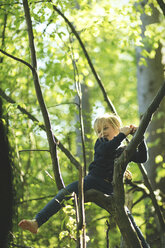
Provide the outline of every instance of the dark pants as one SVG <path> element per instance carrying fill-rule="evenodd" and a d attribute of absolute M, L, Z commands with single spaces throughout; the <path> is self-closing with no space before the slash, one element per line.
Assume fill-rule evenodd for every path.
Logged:
<path fill-rule="evenodd" d="M 69 199 L 71 198 L 67 196 L 75 192 L 78 196 L 78 181 L 75 181 L 67 186 L 66 188 L 60 190 L 56 196 L 37 214 L 35 218 L 37 222 L 39 227 L 44 223 L 53 215 L 59 211 L 62 207 L 62 201 L 65 200 Z M 101 178 L 90 175 L 87 175 L 84 179 L 84 192 L 91 189 L 95 189 L 109 195 L 112 194 L 113 190 L 112 184 L 105 181 Z"/>
<path fill-rule="evenodd" d="M 35 218 L 37 222 L 39 227 L 43 224 L 53 215 L 59 211 L 62 207 L 63 206 L 62 201 L 70 199 L 71 196 L 68 195 L 71 195 L 74 191 L 78 196 L 78 181 L 75 181 L 67 186 L 66 188 L 61 189 L 55 197 L 37 214 Z M 109 195 L 113 193 L 113 189 L 112 184 L 105 181 L 104 179 L 90 175 L 87 175 L 84 179 L 84 192 L 91 189 L 95 189 Z M 142 246 L 144 248 L 149 248 L 149 246 L 145 240 L 140 230 L 136 224 L 131 213 L 127 209 L 128 216 L 134 227 L 140 240 L 141 240 Z"/>

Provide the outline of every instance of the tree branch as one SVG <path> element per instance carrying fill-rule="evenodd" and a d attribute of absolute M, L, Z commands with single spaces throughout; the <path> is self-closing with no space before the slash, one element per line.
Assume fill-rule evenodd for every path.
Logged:
<path fill-rule="evenodd" d="M 72 60 L 74 71 L 74 77 L 77 93 L 78 99 L 78 103 L 79 109 L 78 107 L 79 113 L 80 130 L 81 136 L 82 149 L 83 155 L 83 166 L 80 167 L 79 172 L 78 192 L 78 206 L 77 211 L 78 209 L 78 214 L 79 218 L 77 228 L 78 236 L 77 234 L 78 239 L 77 241 L 78 247 L 86 248 L 86 239 L 85 241 L 86 236 L 86 231 L 85 227 L 86 227 L 85 217 L 84 198 L 84 177 L 86 174 L 86 151 L 85 147 L 84 128 L 82 112 L 82 108 L 81 85 L 79 80 L 79 76 L 78 69 L 75 62 L 73 54 L 73 51 L 72 54 Z M 76 79 L 76 74 L 77 72 L 78 80 L 76 80 Z"/>
<path fill-rule="evenodd" d="M 161 9 L 165 17 L 165 2 L 164 4 L 163 0 L 157 0 L 157 2 Z"/>
<path fill-rule="evenodd" d="M 161 212 L 160 208 L 158 204 L 153 190 L 149 179 L 147 176 L 147 173 L 143 165 L 144 164 L 138 164 L 140 170 L 143 176 L 145 184 L 148 189 L 150 193 L 150 195 L 153 205 L 155 209 L 155 211 L 158 217 L 161 228 L 161 229 L 165 231 L 165 225 L 162 213 Z"/>
<path fill-rule="evenodd" d="M 119 212 L 122 211 L 123 201 L 124 203 L 123 192 L 124 189 L 123 184 L 122 177 L 131 156 L 135 151 L 136 148 L 140 143 L 143 138 L 144 133 L 150 122 L 155 111 L 156 111 L 165 95 L 165 81 L 162 86 L 159 90 L 157 94 L 150 105 L 147 110 L 144 114 L 141 120 L 139 127 L 134 136 L 128 145 L 125 150 L 118 159 L 115 160 L 114 171 L 113 181 L 114 183 L 114 193 L 117 205 L 119 208 Z M 155 209 L 156 213 L 158 216 L 161 227 L 162 232 L 164 232 L 165 230 L 165 224 L 163 218 L 151 187 L 149 183 L 147 186 L 150 191 L 150 192 Z M 150 181 L 147 180 L 147 174 L 145 177 L 145 183 Z M 144 168 L 141 167 L 143 171 L 144 174 Z"/>
<path fill-rule="evenodd" d="M 4 15 L 4 23 L 3 27 L 2 36 L 1 48 L 4 48 L 5 46 L 5 34 L 7 23 L 7 18 L 8 14 L 6 12 Z M 4 62 L 3 61 L 3 58 L 0 57 L 0 63 Z"/>
<path fill-rule="evenodd" d="M 64 187 L 64 183 L 62 179 L 62 178 L 58 161 L 57 152 L 56 142 L 53 135 L 49 118 L 48 114 L 41 90 L 38 76 L 37 71 L 37 62 L 35 48 L 34 43 L 34 39 L 32 25 L 30 13 L 30 11 L 27 0 L 23 0 L 23 4 L 28 31 L 29 43 L 29 45 L 31 53 L 31 61 L 33 69 L 32 74 L 33 72 L 33 79 L 37 97 L 41 110 L 45 125 L 47 137 L 49 145 L 52 162 L 54 174 L 58 189 L 60 189 Z"/>
<path fill-rule="evenodd" d="M 81 165 L 80 164 L 67 148 L 65 148 L 63 144 L 60 142 L 56 136 L 54 136 L 54 138 L 59 148 L 66 156 L 74 166 L 78 169 L 79 169 Z M 40 125 L 39 126 L 39 127 L 46 132 L 46 129 L 44 125 L 39 124 L 39 120 L 34 116 L 28 112 L 25 108 L 21 107 L 18 103 L 17 108 L 30 119 L 34 122 Z M 0 88 L 0 96 L 4 98 L 7 102 L 14 104 L 16 103 L 12 98 L 6 95 L 4 91 Z"/>
<path fill-rule="evenodd" d="M 21 59 L 10 54 L 6 52 L 1 49 L 0 48 L 0 52 L 9 57 L 24 64 L 30 68 L 33 73 L 33 67 L 27 62 Z"/>
<path fill-rule="evenodd" d="M 54 10 L 62 17 L 69 26 L 73 33 L 77 39 L 82 49 L 87 60 L 93 74 L 103 94 L 104 99 L 107 103 L 108 106 L 113 113 L 117 114 L 116 110 L 108 96 L 102 82 L 97 73 L 92 62 L 88 53 L 78 33 L 75 29 L 72 23 L 66 17 L 57 7 L 57 6 L 52 3 L 52 0 L 49 0 L 50 3 L 51 1 Z"/>

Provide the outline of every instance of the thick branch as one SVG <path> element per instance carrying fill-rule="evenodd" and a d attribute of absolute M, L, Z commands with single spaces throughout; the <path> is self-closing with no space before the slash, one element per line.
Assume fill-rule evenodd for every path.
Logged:
<path fill-rule="evenodd" d="M 139 128 L 138 129 L 131 141 L 128 145 L 125 151 L 126 153 L 126 162 L 130 161 L 129 160 L 129 159 L 135 150 L 136 148 L 140 143 L 143 138 L 143 136 L 152 118 L 152 116 L 158 108 L 161 102 L 165 95 L 165 81 L 162 86 L 159 90 L 157 94 L 151 103 L 147 110 L 144 114 L 140 122 Z M 124 153 L 122 156 L 124 160 Z M 127 166 L 125 166 L 124 171 L 126 167 Z"/>
<path fill-rule="evenodd" d="M 115 161 L 114 171 L 114 175 L 113 179 L 114 183 L 114 192 L 115 198 L 117 202 L 117 206 L 119 206 L 119 213 L 122 208 L 124 199 L 123 196 L 123 184 L 122 177 L 131 156 L 135 151 L 136 148 L 139 144 L 143 138 L 144 133 L 149 124 L 151 120 L 152 116 L 157 109 L 159 107 L 160 103 L 165 95 L 165 81 L 164 83 L 160 89 L 145 113 L 144 114 L 142 118 L 138 129 L 133 138 L 119 158 Z M 155 197 L 151 187 L 149 187 L 150 193 L 152 197 L 154 207 L 159 219 L 162 231 L 164 231 L 165 230 L 165 226 L 163 218 L 160 211 L 158 211 L 159 208 L 157 202 L 155 206 L 156 199 L 153 200 Z M 146 180 L 147 175 L 144 179 Z M 149 185 L 148 183 L 147 188 Z"/>
<path fill-rule="evenodd" d="M 81 165 L 80 164 L 76 159 L 70 152 L 67 148 L 65 148 L 63 144 L 58 140 L 56 136 L 54 136 L 54 138 L 56 142 L 57 143 L 60 150 L 65 154 L 72 164 L 74 164 L 77 169 L 79 169 Z M 46 129 L 44 125 L 39 124 L 40 123 L 38 119 L 27 111 L 27 110 L 19 105 L 17 105 L 17 108 L 30 119 L 34 122 L 37 123 L 42 130 L 46 131 Z M 1 88 L 0 90 L 0 96 L 4 98 L 7 102 L 14 104 L 16 103 L 11 97 L 7 96 L 3 90 Z"/>
<path fill-rule="evenodd" d="M 111 214 L 113 214 L 115 212 L 114 203 L 113 205 L 114 199 L 113 195 L 108 195 L 104 194 L 101 192 L 94 189 L 92 189 L 85 192 L 85 202 L 92 202 L 109 212 Z"/>
<path fill-rule="evenodd" d="M 61 174 L 60 170 L 57 156 L 57 152 L 56 143 L 53 135 L 49 118 L 47 110 L 45 104 L 40 86 L 39 80 L 37 72 L 37 62 L 34 44 L 34 39 L 32 25 L 29 7 L 28 5 L 28 1 L 27 0 L 23 0 L 23 3 L 26 21 L 28 30 L 29 44 L 30 49 L 31 53 L 31 58 L 33 70 L 33 79 L 35 87 L 37 98 L 40 106 L 44 121 L 50 150 L 51 157 L 52 161 L 53 169 L 54 174 L 58 189 L 60 189 L 65 186 L 64 185 Z"/>
<path fill-rule="evenodd" d="M 126 212 L 123 206 L 121 211 L 121 208 L 119 211 L 119 207 L 117 204 L 115 195 L 109 195 L 103 194 L 103 193 L 93 189 L 89 190 L 90 191 L 85 192 L 85 202 L 93 202 L 102 208 L 103 208 L 108 212 L 113 215 L 114 218 L 122 234 L 125 241 L 126 241 L 129 248 L 141 248 L 141 246 L 138 238 L 135 231 L 132 227 L 130 223 Z"/>

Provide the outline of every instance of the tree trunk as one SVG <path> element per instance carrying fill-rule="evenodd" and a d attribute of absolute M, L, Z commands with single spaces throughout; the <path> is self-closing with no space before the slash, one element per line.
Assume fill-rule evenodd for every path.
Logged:
<path fill-rule="evenodd" d="M 0 247 L 7 248 L 8 246 L 7 244 L 9 231 L 11 230 L 12 209 L 13 202 L 12 187 L 12 170 L 11 165 L 10 148 L 8 142 L 7 133 L 7 129 L 5 124 L 5 120 L 1 118 L 3 118 L 2 100 L 0 97 L 0 157 L 1 161 L 0 170 L 0 193 L 1 197 L 0 214 Z"/>
<path fill-rule="evenodd" d="M 89 98 L 90 100 L 90 94 L 88 86 L 84 85 L 86 84 L 81 84 L 82 98 L 82 109 L 84 124 L 85 141 L 86 147 L 86 157 L 87 167 L 92 160 L 93 158 L 93 146 L 91 141 L 88 135 L 90 135 L 92 130 L 91 129 L 91 114 L 90 103 Z M 96 226 L 91 225 L 89 229 L 88 227 L 88 232 L 87 234 L 89 237 L 94 236 L 95 238 L 93 242 L 91 244 L 90 240 L 87 244 L 87 247 L 97 247 L 97 234 Z M 77 149 L 76 156 L 82 159 L 82 153 L 81 138 L 81 134 L 78 128 L 76 130 L 76 139 Z M 86 212 L 86 219 L 87 227 L 90 220 L 91 213 L 91 209 L 88 209 L 84 212 Z M 75 116 L 77 123 L 79 120 L 79 118 L 76 114 L 76 118 Z M 77 101 L 77 97 L 76 100 L 77 104 L 78 103 Z M 92 209 L 92 213 L 93 215 L 93 211 Z"/>
<path fill-rule="evenodd" d="M 160 43 L 159 46 L 156 50 L 155 58 L 145 58 L 147 65 L 139 65 L 139 62 L 142 57 L 141 53 L 143 48 L 150 52 L 150 49 L 145 41 L 145 47 L 142 48 L 138 47 L 136 51 L 137 51 L 137 84 L 138 92 L 139 112 L 141 116 L 144 113 L 151 102 L 154 96 L 157 92 L 159 87 L 162 85 L 164 77 L 163 74 L 162 56 L 161 51 L 162 47 Z M 145 165 L 152 187 L 154 190 L 158 188 L 163 191 L 163 195 L 165 192 L 165 188 L 160 186 L 165 184 L 165 181 L 163 177 L 158 184 L 156 180 L 158 170 L 161 166 L 165 158 L 164 150 L 165 144 L 165 132 L 163 131 L 164 127 L 165 119 L 165 111 L 164 113 L 165 105 L 165 101 L 163 101 L 160 106 L 159 109 L 155 114 L 153 119 L 147 129 L 148 136 L 147 141 L 149 148 L 149 159 Z M 147 16 L 145 13 L 141 15 L 142 26 L 141 27 L 141 35 L 144 42 L 145 35 L 146 26 L 155 23 L 159 22 L 159 14 L 158 10 L 151 5 L 152 11 L 153 11 L 152 16 Z M 164 159 L 157 164 L 155 159 L 160 154 Z M 160 239 L 156 247 L 164 247 L 164 236 L 162 233 L 162 245 L 160 246 Z M 152 232 L 157 233 L 158 236 L 161 231 L 159 225 L 157 224 L 158 232 L 154 231 Z M 143 1 L 144 5 L 142 3 L 143 8 L 147 1 Z M 153 239 L 153 233 L 152 237 L 148 237 Z M 149 228 L 154 228 L 150 226 Z M 149 213 L 153 214 L 154 217 L 154 213 Z"/>
<path fill-rule="evenodd" d="M 162 46 L 160 44 L 153 59 L 146 58 L 147 66 L 139 65 L 139 61 L 141 57 L 141 53 L 142 49 L 137 47 L 137 84 L 138 92 L 139 112 L 141 116 L 144 113 L 163 82 L 164 77 L 163 74 L 162 56 L 161 51 Z M 165 134 L 163 131 L 165 119 L 165 115 L 164 111 L 165 107 L 165 102 L 162 102 L 159 108 L 159 112 L 156 112 L 154 117 L 147 130 L 149 136 L 148 137 L 147 142 L 150 144 L 155 144 L 150 147 L 149 145 L 149 159 L 146 164 L 146 168 L 153 187 L 156 188 L 156 174 L 155 157 L 158 155 L 162 155 L 164 151 L 165 143 Z M 159 14 L 157 10 L 153 9 L 153 13 L 152 18 L 144 14 L 141 15 L 142 25 L 141 30 L 142 28 L 142 39 L 146 38 L 144 34 L 146 26 L 153 23 L 158 22 L 158 16 Z M 145 49 L 148 50 L 147 43 Z M 157 140 L 159 142 L 154 142 Z"/>

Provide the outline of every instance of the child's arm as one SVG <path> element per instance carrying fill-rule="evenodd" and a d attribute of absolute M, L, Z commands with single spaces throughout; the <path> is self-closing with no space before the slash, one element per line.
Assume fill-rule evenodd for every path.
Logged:
<path fill-rule="evenodd" d="M 108 140 L 104 138 L 101 138 L 97 139 L 95 146 L 95 151 L 99 156 L 99 154 L 103 156 L 106 154 L 111 153 L 117 149 L 120 145 L 121 143 L 126 137 L 124 133 L 119 133 L 119 134 L 112 139 L 113 140 Z"/>
<path fill-rule="evenodd" d="M 104 138 L 99 138 L 96 143 L 95 145 L 95 149 L 96 153 L 104 155 L 105 154 L 114 152 L 120 145 L 121 143 L 126 137 L 128 135 L 133 132 L 133 127 L 129 126 L 125 126 L 125 127 L 120 128 L 119 132 L 120 133 L 111 140 L 108 140 Z"/>

